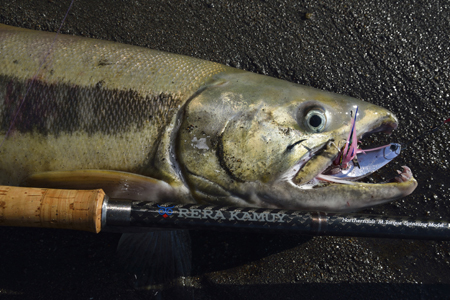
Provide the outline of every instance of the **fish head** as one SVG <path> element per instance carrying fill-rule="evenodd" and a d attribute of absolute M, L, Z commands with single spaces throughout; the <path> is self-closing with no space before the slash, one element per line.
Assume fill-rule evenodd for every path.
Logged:
<path fill-rule="evenodd" d="M 393 200 L 411 193 L 417 184 L 412 176 L 403 182 L 372 184 L 354 182 L 338 183 L 321 180 L 321 174 L 332 167 L 348 137 L 352 121 L 357 107 L 356 128 L 358 139 L 367 134 L 380 131 L 389 133 L 397 127 L 397 119 L 389 110 L 357 99 L 320 90 L 257 74 L 243 72 L 218 75 L 186 103 L 179 120 L 180 125 L 174 143 L 176 160 L 183 177 L 192 194 L 199 202 L 248 206 L 325 211 L 351 211 Z"/>

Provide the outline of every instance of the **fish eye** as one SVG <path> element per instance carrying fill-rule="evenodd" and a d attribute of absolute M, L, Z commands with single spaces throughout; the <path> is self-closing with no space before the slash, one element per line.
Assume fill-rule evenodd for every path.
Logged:
<path fill-rule="evenodd" d="M 326 126 L 327 120 L 326 116 L 323 110 L 317 109 L 312 109 L 306 114 L 305 119 L 305 125 L 312 131 L 316 133 L 320 133 L 324 130 Z"/>

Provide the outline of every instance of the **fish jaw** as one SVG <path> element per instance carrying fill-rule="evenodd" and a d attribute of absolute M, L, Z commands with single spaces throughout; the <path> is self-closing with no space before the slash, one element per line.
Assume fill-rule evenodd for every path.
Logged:
<path fill-rule="evenodd" d="M 365 183 L 340 179 L 336 180 L 330 176 L 321 174 L 333 164 L 333 162 L 339 154 L 339 149 L 335 148 L 332 142 L 328 142 L 322 149 L 316 150 L 311 155 L 310 159 L 304 159 L 285 173 L 278 181 L 273 184 L 272 189 L 270 193 L 271 197 L 265 197 L 265 202 L 273 201 L 272 205 L 275 206 L 287 205 L 292 208 L 304 210 L 317 210 L 331 212 L 351 212 L 389 202 L 406 196 L 410 194 L 414 191 L 418 184 L 409 168 L 404 165 L 403 172 L 398 171 L 399 174 L 390 182 L 384 183 Z M 296 201 L 293 199 L 301 199 L 301 201 Z"/>
<path fill-rule="evenodd" d="M 290 181 L 279 182 L 273 185 L 270 190 L 264 191 L 266 205 L 273 207 L 283 207 L 287 206 L 293 209 L 306 210 L 314 210 L 330 212 L 352 212 L 377 205 L 389 202 L 406 196 L 412 193 L 417 186 L 417 182 L 412 176 L 405 181 L 376 184 L 361 183 L 343 184 L 332 183 L 325 187 L 310 189 L 303 189 L 296 185 Z M 301 201 L 296 201 L 296 199 L 301 199 Z"/>

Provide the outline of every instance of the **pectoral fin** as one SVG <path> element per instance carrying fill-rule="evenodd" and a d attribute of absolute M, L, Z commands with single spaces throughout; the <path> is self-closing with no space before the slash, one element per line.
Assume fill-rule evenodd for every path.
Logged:
<path fill-rule="evenodd" d="M 126 172 L 103 170 L 77 170 L 73 171 L 57 171 L 36 173 L 27 178 L 22 184 L 24 186 L 71 189 L 96 189 L 101 188 L 111 198 L 122 198 L 134 200 L 161 202 L 173 201 L 175 197 L 173 187 L 166 182 L 149 177 Z"/>

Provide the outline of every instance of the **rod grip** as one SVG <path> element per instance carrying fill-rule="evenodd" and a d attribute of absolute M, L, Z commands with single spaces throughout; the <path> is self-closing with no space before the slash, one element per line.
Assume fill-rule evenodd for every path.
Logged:
<path fill-rule="evenodd" d="M 20 187 L 4 186 L 0 186 L 0 226 L 11 226 L 30 227 L 53 228 L 68 229 L 88 231 L 98 233 L 101 229 L 101 218 L 102 206 L 105 195 L 102 189 L 90 190 L 70 190 Z"/>

